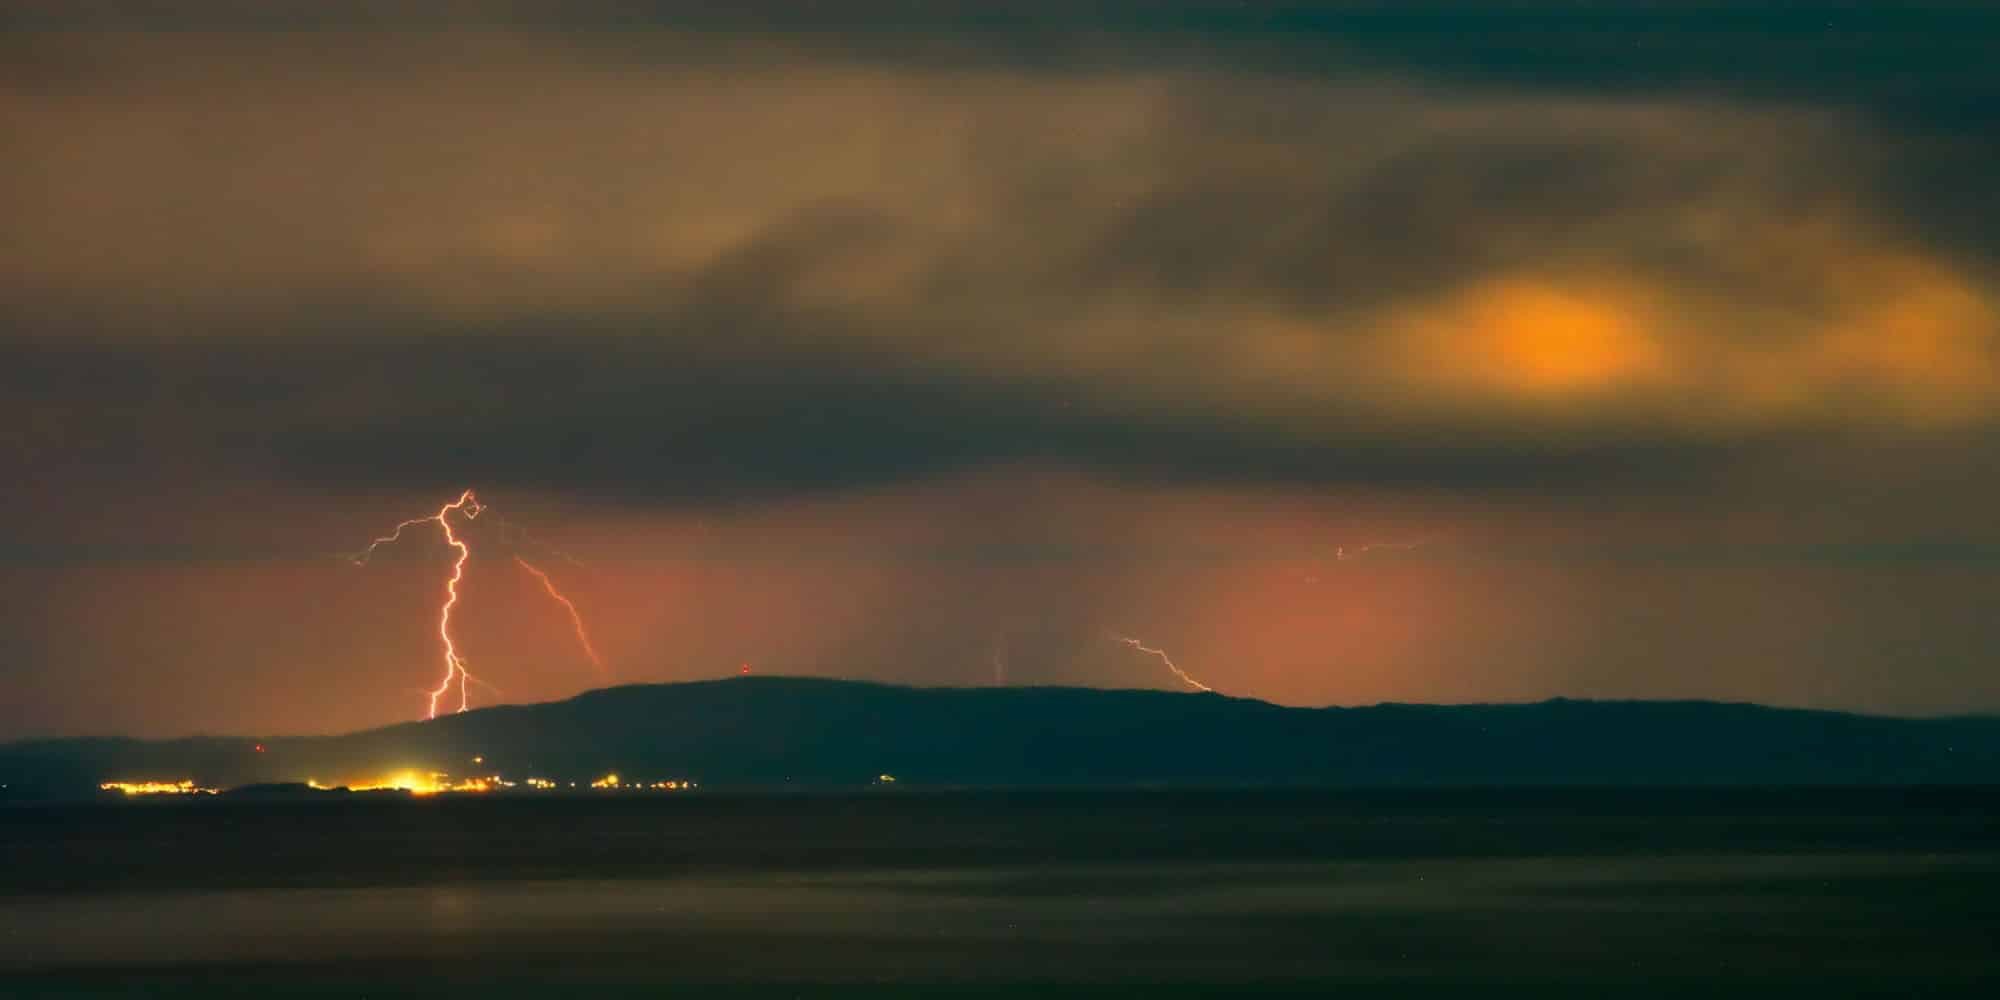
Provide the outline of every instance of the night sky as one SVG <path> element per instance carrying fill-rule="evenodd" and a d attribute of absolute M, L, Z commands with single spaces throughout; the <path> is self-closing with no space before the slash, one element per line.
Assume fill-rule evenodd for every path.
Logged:
<path fill-rule="evenodd" d="M 1138 636 L 1223 693 L 1302 705 L 1594 698 L 1708 698 L 1918 715 L 2000 711 L 2000 284 L 2000 16 L 1976 6 L 1864 13 L 1814 4 L 1271 5 L 1228 3 L 859 3 L 389 4 L 9 4 L 0 25 L 0 735 L 331 732 L 416 718 L 440 670 L 436 615 L 452 552 L 420 530 L 360 568 L 343 555 L 474 487 L 483 501 L 453 632 L 474 674 L 473 704 L 554 699 L 605 683 L 515 553 L 542 565 L 584 613 L 613 681 L 679 681 L 753 670 L 948 685 L 1005 683 L 1177 688 L 1159 663 L 1107 638 Z"/>

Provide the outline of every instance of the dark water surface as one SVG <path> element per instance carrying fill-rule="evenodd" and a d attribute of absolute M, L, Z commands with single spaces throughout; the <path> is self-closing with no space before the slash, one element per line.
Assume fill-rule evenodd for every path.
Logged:
<path fill-rule="evenodd" d="M 561 994 L 710 996 L 1316 993 L 1334 985 L 1383 993 L 1622 994 L 1829 995 L 1863 989 L 1980 992 L 2000 982 L 2000 792 L 1989 790 L 1740 791 L 1092 792 L 151 804 L 0 809 L 0 995 L 544 996 Z"/>

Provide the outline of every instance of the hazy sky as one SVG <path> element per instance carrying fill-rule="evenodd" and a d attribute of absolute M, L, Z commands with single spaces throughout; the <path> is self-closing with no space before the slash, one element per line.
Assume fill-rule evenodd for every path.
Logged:
<path fill-rule="evenodd" d="M 558 698 L 602 682 L 515 553 L 542 564 L 582 609 L 617 681 L 666 681 L 754 669 L 917 682 L 1176 686 L 1158 663 L 1107 638 L 1138 635 L 1219 691 L 1296 704 L 1689 696 L 1900 713 L 2000 712 L 2000 467 L 2000 70 L 1991 58 L 2000 18 L 1976 6 L 1863 14 L 1820 5 L 1554 4 L 1496 15 L 1470 4 L 870 3 L 442 3 L 415 17 L 398 5 L 21 3 L 0 25 L 0 735 L 330 731 L 409 719 L 443 669 L 435 622 L 451 551 L 418 532 L 363 569 L 340 556 L 473 486 L 496 514 L 464 527 L 472 552 L 454 635 L 490 701 Z"/>

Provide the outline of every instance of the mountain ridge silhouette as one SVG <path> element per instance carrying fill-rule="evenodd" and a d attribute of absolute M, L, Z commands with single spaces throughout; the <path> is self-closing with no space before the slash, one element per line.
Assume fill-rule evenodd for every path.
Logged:
<path fill-rule="evenodd" d="M 1529 703 L 1298 708 L 1218 694 L 1063 687 L 938 688 L 807 677 L 758 676 L 595 689 L 558 702 L 490 707 L 444 717 L 331 736 L 199 737 L 159 740 L 77 738 L 0 743 L 0 781 L 10 799 L 90 797 L 102 781 L 189 778 L 209 787 L 291 782 L 354 783 L 405 770 L 550 778 L 564 785 L 613 771 L 640 780 L 693 780 L 707 787 L 817 788 L 866 785 L 887 774 L 910 786 L 1279 785 L 1371 787 L 1529 785 L 1895 785 L 2000 783 L 2000 718 L 1980 716 L 1910 719 L 1734 702 L 1551 700 Z"/>

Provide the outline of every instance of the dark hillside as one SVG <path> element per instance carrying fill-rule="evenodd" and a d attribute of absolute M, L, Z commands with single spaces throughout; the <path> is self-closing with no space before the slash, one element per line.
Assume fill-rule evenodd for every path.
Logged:
<path fill-rule="evenodd" d="M 219 788 L 258 782 L 351 781 L 408 769 L 581 780 L 612 771 L 645 780 L 693 779 L 708 786 L 860 786 L 885 773 L 914 785 L 1300 784 L 1346 786 L 1539 785 L 1835 785 L 2000 783 L 2000 719 L 1911 720 L 1705 702 L 1595 702 L 1560 700 L 1534 704 L 1301 709 L 1211 694 L 1065 688 L 912 688 L 825 679 L 761 677 L 606 689 L 554 703 L 500 707 L 335 737 L 290 738 L 234 739 L 40 741 L 0 746 L 0 780 L 13 798 L 89 796 L 99 781 L 190 778 Z"/>

